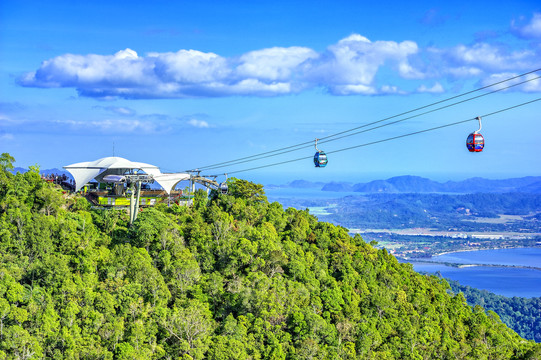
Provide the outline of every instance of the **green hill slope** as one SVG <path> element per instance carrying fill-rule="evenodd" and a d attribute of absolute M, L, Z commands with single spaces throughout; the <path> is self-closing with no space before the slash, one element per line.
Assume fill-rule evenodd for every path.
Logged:
<path fill-rule="evenodd" d="M 531 339 L 541 343 L 541 298 L 528 298 L 514 297 L 510 298 L 492 293 L 486 290 L 481 290 L 468 286 L 460 285 L 459 282 L 450 280 L 449 283 L 453 292 L 458 293 L 462 291 L 469 305 L 481 305 L 487 310 L 491 310 L 498 313 L 502 321 L 526 339 Z"/>
<path fill-rule="evenodd" d="M 350 237 L 345 229 L 321 222 L 305 211 L 283 210 L 280 204 L 267 202 L 261 186 L 241 180 L 230 179 L 230 195 L 214 194 L 208 201 L 204 192 L 197 193 L 193 207 L 166 206 L 144 209 L 131 229 L 126 226 L 127 217 L 122 211 L 91 211 L 84 199 L 66 194 L 42 181 L 36 169 L 15 176 L 8 172 L 14 159 L 3 153 L 0 165 L 0 358 L 21 359 L 434 359 L 536 359 L 541 353 L 539 345 L 521 338 L 501 322 L 495 313 L 486 314 L 482 308 L 470 308 L 462 295 L 449 296 L 447 283 L 435 277 L 416 274 L 409 265 L 399 263 L 384 250 L 375 250 L 358 236 Z"/>

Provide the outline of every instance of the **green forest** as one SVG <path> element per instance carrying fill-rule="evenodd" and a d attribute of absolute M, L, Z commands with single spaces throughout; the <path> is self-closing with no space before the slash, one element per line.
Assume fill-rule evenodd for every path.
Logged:
<path fill-rule="evenodd" d="M 481 290 L 468 286 L 464 286 L 455 281 L 449 281 L 452 291 L 457 293 L 462 292 L 470 305 L 479 305 L 483 307 L 487 310 L 497 312 L 501 320 L 523 337 L 528 339 L 532 339 L 537 342 L 541 342 L 541 298 L 528 298 L 514 297 L 510 298 L 492 293 L 486 290 Z"/>
<path fill-rule="evenodd" d="M 498 315 L 479 306 L 470 307 L 461 293 L 452 295 L 447 282 L 437 277 L 415 273 L 410 264 L 402 264 L 384 250 L 376 250 L 359 236 L 351 237 L 345 228 L 319 221 L 306 210 L 285 209 L 278 203 L 268 203 L 262 186 L 240 179 L 229 179 L 229 195 L 197 191 L 193 206 L 163 205 L 143 209 L 132 226 L 128 226 L 128 216 L 123 210 L 92 210 L 85 199 L 42 180 L 37 166 L 24 173 L 11 174 L 15 159 L 5 152 L 0 158 L 0 359 L 359 359 L 541 359 L 541 345 L 521 337 L 502 323 Z"/>

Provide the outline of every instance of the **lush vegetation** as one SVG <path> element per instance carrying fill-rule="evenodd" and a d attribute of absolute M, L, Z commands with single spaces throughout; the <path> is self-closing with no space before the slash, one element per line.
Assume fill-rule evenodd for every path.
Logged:
<path fill-rule="evenodd" d="M 230 179 L 230 195 L 215 194 L 208 200 L 205 192 L 197 192 L 193 207 L 161 206 L 145 209 L 130 228 L 125 212 L 90 210 L 84 198 L 63 194 L 60 188 L 42 181 L 36 167 L 24 174 L 10 174 L 14 158 L 3 153 L 0 163 L 0 358 L 17 359 L 325 359 L 535 359 L 541 356 L 539 345 L 521 338 L 500 321 L 495 313 L 469 307 L 462 295 L 448 295 L 448 283 L 436 277 L 416 274 L 408 264 L 401 264 L 384 250 L 376 250 L 359 236 L 351 237 L 344 228 L 321 222 L 308 213 L 267 201 L 261 186 L 242 180 Z"/>
<path fill-rule="evenodd" d="M 488 310 L 498 313 L 502 321 L 518 333 L 525 338 L 534 340 L 541 343 L 541 298 L 524 298 L 516 297 L 510 298 L 495 294 L 485 290 L 481 290 L 467 286 L 464 286 L 455 281 L 449 281 L 451 288 L 454 293 L 462 293 L 465 297 L 468 303 L 473 306 L 479 305 Z"/>
<path fill-rule="evenodd" d="M 474 195 L 438 194 L 369 194 L 330 200 L 326 199 L 284 199 L 282 203 L 296 208 L 317 207 L 325 207 L 329 214 L 320 218 L 349 228 L 378 229 L 400 229 L 421 227 L 442 230 L 474 231 L 523 232 L 537 233 L 541 225 L 537 217 L 528 215 L 540 213 L 541 194 L 517 193 L 479 193 Z M 511 221 L 487 221 L 487 217 L 492 220 L 503 214 L 510 215 L 520 215 L 522 220 L 515 219 Z"/>

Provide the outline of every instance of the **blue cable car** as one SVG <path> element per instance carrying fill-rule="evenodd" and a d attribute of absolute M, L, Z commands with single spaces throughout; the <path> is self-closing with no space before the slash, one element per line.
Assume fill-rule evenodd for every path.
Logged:
<path fill-rule="evenodd" d="M 479 121 L 479 129 L 469 135 L 466 142 L 467 147 L 468 151 L 473 152 L 480 152 L 483 150 L 484 146 L 484 139 L 482 135 L 478 132 L 482 129 L 481 118 L 479 117 L 475 118 Z"/>
<path fill-rule="evenodd" d="M 320 151 L 317 147 L 317 141 L 320 140 L 316 138 L 315 140 L 315 144 L 316 152 L 314 156 L 314 161 L 315 167 L 324 167 L 327 165 L 328 161 L 327 155 L 326 155 L 324 151 Z"/>
<path fill-rule="evenodd" d="M 227 194 L 228 192 L 228 186 L 226 182 L 221 182 L 223 183 L 220 183 L 219 187 L 219 191 L 223 194 Z"/>
<path fill-rule="evenodd" d="M 227 175 L 228 174 L 224 174 L 225 176 L 225 181 L 219 184 L 218 188 L 217 190 L 222 194 L 227 194 L 228 192 Z"/>

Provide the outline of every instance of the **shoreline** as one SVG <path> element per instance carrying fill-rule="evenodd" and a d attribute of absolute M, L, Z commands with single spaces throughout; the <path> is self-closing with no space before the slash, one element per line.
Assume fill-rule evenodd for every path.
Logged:
<path fill-rule="evenodd" d="M 430 258 L 437 256 L 445 255 L 449 254 L 465 252 L 485 251 L 486 250 L 498 250 L 519 249 L 526 249 L 524 248 L 540 249 L 541 245 L 537 245 L 539 246 L 521 246 L 499 247 L 488 247 L 472 249 L 459 250 L 449 251 L 438 253 L 433 254 Z"/>
<path fill-rule="evenodd" d="M 440 261 L 432 258 L 435 256 L 464 252 L 468 252 L 486 250 L 498 250 L 521 249 L 540 249 L 541 246 L 529 246 L 525 247 L 516 247 L 494 248 L 473 249 L 467 250 L 462 250 L 443 252 L 443 253 L 434 255 L 429 258 L 422 258 L 418 259 L 408 258 L 398 258 L 401 260 L 409 263 L 413 263 L 436 264 L 445 266 L 450 267 L 462 268 L 475 267 L 491 267 L 514 268 L 530 269 L 533 270 L 541 271 L 541 267 L 537 266 L 530 265 L 510 264 L 501 264 L 493 263 L 495 264 L 479 263 L 459 263 L 447 261 Z"/>

